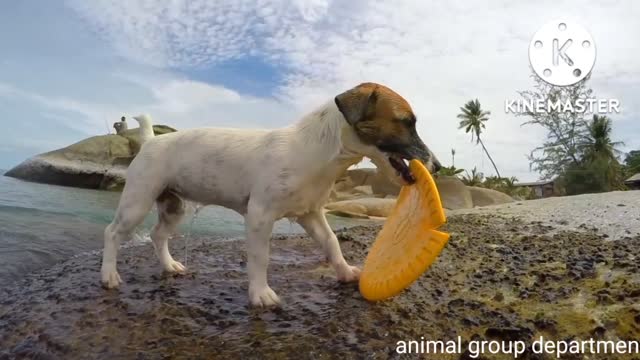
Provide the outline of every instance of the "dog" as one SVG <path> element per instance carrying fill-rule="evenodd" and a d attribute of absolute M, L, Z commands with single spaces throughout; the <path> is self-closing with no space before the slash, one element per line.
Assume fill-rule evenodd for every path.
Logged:
<path fill-rule="evenodd" d="M 275 221 L 282 218 L 295 218 L 308 235 L 320 244 L 339 281 L 350 282 L 359 280 L 360 269 L 348 264 L 344 258 L 337 239 L 326 219 L 323 210 L 335 180 L 352 165 L 367 157 L 392 181 L 400 185 L 413 183 L 415 179 L 408 168 L 407 160 L 420 159 L 433 174 L 441 165 L 416 132 L 416 117 L 407 101 L 388 87 L 374 83 L 363 83 L 341 94 L 292 125 L 274 130 L 207 128 L 184 130 L 148 139 L 128 168 L 125 186 L 113 220 L 105 229 L 101 281 L 106 288 L 117 288 L 122 281 L 116 269 L 118 247 L 143 220 L 155 202 L 158 212 L 158 222 L 150 233 L 156 254 L 165 272 L 184 273 L 186 268 L 171 256 L 167 241 L 185 214 L 185 201 L 224 206 L 244 215 L 247 247 L 248 296 L 251 306 L 264 307 L 278 305 L 280 300 L 267 281 L 271 232 Z"/>

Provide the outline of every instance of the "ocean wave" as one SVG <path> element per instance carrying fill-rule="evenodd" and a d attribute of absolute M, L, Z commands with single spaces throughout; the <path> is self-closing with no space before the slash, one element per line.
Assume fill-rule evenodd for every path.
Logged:
<path fill-rule="evenodd" d="M 47 214 L 67 216 L 74 216 L 75 214 L 69 212 L 49 210 L 45 210 L 31 207 L 17 206 L 10 205 L 0 204 L 0 212 L 7 212 L 13 214 L 18 213 L 41 214 Z"/>

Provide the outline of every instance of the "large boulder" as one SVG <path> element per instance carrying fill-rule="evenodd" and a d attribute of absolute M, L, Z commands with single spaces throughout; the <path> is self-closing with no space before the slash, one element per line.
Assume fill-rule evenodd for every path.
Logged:
<path fill-rule="evenodd" d="M 461 180 L 454 176 L 438 176 L 435 180 L 441 199 L 443 207 L 450 210 L 464 209 L 473 208 L 473 200 L 469 189 Z"/>
<path fill-rule="evenodd" d="M 397 184 L 393 183 L 389 178 L 380 171 L 376 171 L 374 175 L 371 179 L 371 187 L 374 194 L 384 196 L 389 196 L 387 195 L 398 196 L 401 187 Z"/>
<path fill-rule="evenodd" d="M 361 215 L 377 217 L 387 217 L 391 212 L 396 203 L 396 199 L 372 198 L 362 198 L 360 199 L 339 201 L 327 204 L 325 207 L 328 211 L 328 213 L 339 216 L 344 216 L 344 214 L 349 214 L 349 217 L 365 217 Z"/>
<path fill-rule="evenodd" d="M 355 169 L 347 170 L 341 177 L 337 179 L 333 189 L 337 192 L 351 192 L 355 188 L 361 186 L 370 186 L 370 179 L 376 174 L 376 169 L 372 168 L 366 168 L 362 169 Z"/>
<path fill-rule="evenodd" d="M 364 186 L 371 185 L 371 179 L 378 171 L 374 168 L 359 168 L 357 169 L 352 169 L 347 171 L 344 177 L 349 179 L 354 186 Z"/>
<path fill-rule="evenodd" d="M 371 179 L 375 176 L 376 170 L 375 168 L 363 168 L 361 169 L 356 169 L 348 170 L 339 178 L 335 182 L 330 198 L 333 202 L 338 201 L 356 199 L 366 197 L 373 197 L 373 192 L 371 184 Z"/>
<path fill-rule="evenodd" d="M 471 195 L 474 207 L 494 205 L 508 203 L 515 201 L 510 196 L 501 192 L 491 189 L 469 186 L 471 187 L 467 187 Z"/>
<path fill-rule="evenodd" d="M 67 186 L 96 189 L 120 189 L 124 183 L 124 175 L 129 164 L 140 149 L 140 145 L 138 137 L 138 128 L 125 130 L 121 135 L 111 135 L 94 136 L 64 148 L 41 154 L 27 160 L 5 173 L 6 176 L 17 178 L 28 181 Z M 164 125 L 155 125 L 154 130 L 157 136 L 177 130 Z"/>
<path fill-rule="evenodd" d="M 354 169 L 346 171 L 344 175 L 337 180 L 334 186 L 335 194 L 349 194 L 345 196 L 339 196 L 336 198 L 353 198 L 362 197 L 363 191 L 368 193 L 370 188 L 371 193 L 366 195 L 378 197 L 397 196 L 400 190 L 400 186 L 391 182 L 387 177 L 375 168 L 362 168 L 360 169 Z"/>

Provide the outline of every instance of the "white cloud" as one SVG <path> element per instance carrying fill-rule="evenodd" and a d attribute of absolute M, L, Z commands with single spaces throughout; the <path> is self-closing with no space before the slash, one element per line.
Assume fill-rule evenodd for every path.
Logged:
<path fill-rule="evenodd" d="M 55 121 L 87 135 L 97 135 L 111 129 L 111 124 L 123 115 L 130 117 L 144 112 L 152 115 L 154 122 L 165 124 L 179 128 L 187 128 L 207 126 L 252 127 L 264 127 L 271 128 L 285 125 L 294 119 L 294 109 L 275 99 L 266 99 L 240 95 L 236 92 L 223 87 L 186 79 L 168 74 L 148 75 L 118 73 L 114 75 L 126 83 L 140 87 L 150 95 L 147 99 L 116 103 L 112 102 L 87 102 L 71 98 L 46 95 L 29 90 L 20 89 L 10 84 L 0 83 L 0 98 L 25 100 L 45 109 L 40 113 L 40 117 Z"/>
<path fill-rule="evenodd" d="M 375 81 L 387 84 L 406 97 L 412 103 L 419 118 L 419 130 L 429 145 L 447 164 L 451 147 L 457 149 L 456 165 L 469 168 L 483 163 L 480 152 L 457 127 L 458 108 L 467 100 L 477 97 L 493 114 L 484 135 L 487 146 L 505 175 L 515 175 L 522 179 L 532 179 L 525 156 L 543 135 L 540 129 L 519 126 L 523 119 L 504 114 L 503 101 L 516 96 L 516 91 L 531 87 L 527 55 L 529 39 L 542 24 L 559 17 L 568 16 L 590 29 L 598 47 L 598 59 L 591 79 L 596 92 L 619 98 L 626 112 L 618 118 L 640 113 L 636 93 L 640 70 L 640 43 L 631 41 L 630 34 L 640 33 L 640 9 L 633 0 L 600 2 L 560 1 L 515 2 L 511 1 L 472 2 L 459 0 L 446 2 L 424 1 L 321 1 L 247 0 L 135 1 L 131 2 L 100 0 L 93 1 L 71 0 L 67 3 L 100 34 L 111 41 L 117 51 L 130 59 L 162 67 L 188 67 L 221 62 L 257 54 L 286 70 L 277 94 L 278 98 L 299 110 L 325 101 L 329 97 L 362 81 Z M 234 97 L 239 95 L 217 87 L 178 79 L 173 82 L 151 87 L 157 102 L 156 109 L 171 114 L 187 114 L 189 109 L 198 108 L 198 116 L 214 115 L 217 120 L 230 111 L 240 111 L 242 121 L 248 121 L 249 113 L 242 113 L 242 107 L 233 101 L 247 101 L 257 108 L 268 108 L 275 115 L 282 115 L 282 102 Z M 485 159 L 483 170 L 490 174 L 490 166 Z M 217 99 L 225 99 L 224 106 L 214 105 Z"/>
<path fill-rule="evenodd" d="M 150 113 L 157 123 L 164 123 L 181 128 L 187 128 L 207 126 L 240 127 L 261 127 L 270 128 L 283 126 L 294 120 L 294 108 L 276 99 L 267 99 L 244 95 L 223 87 L 178 77 L 143 77 L 137 74 L 121 74 L 117 76 L 148 90 L 153 96 L 147 101 L 129 104 L 122 111 L 133 116 L 141 112 Z"/>
<path fill-rule="evenodd" d="M 70 98 L 56 96 L 50 97 L 34 92 L 22 89 L 10 84 L 0 82 L 0 97 L 12 99 L 24 100 L 34 103 L 51 111 L 56 111 L 66 113 L 73 113 L 81 116 L 72 118 L 45 112 L 44 117 L 54 118 L 70 128 L 85 133 L 94 127 L 95 122 L 102 117 L 107 109 L 99 105 L 86 103 Z"/>

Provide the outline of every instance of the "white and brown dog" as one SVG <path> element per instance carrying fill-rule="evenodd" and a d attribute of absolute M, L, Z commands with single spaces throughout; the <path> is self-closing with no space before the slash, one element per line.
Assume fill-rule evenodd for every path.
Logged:
<path fill-rule="evenodd" d="M 339 244 L 322 211 L 335 181 L 348 167 L 367 157 L 395 183 L 410 183 L 414 181 L 405 161 L 418 158 L 434 173 L 441 165 L 416 133 L 416 118 L 409 104 L 399 95 L 385 86 L 373 83 L 364 83 L 337 96 L 329 102 L 291 126 L 275 130 L 252 130 L 209 128 L 185 130 L 149 139 L 129 167 L 126 182 L 114 220 L 105 230 L 105 244 L 101 273 L 102 283 L 109 288 L 117 287 L 122 281 L 116 269 L 118 247 L 144 219 L 156 202 L 160 219 L 151 234 L 156 255 L 165 271 L 183 273 L 186 267 L 173 259 L 168 248 L 168 239 L 184 215 L 184 200 L 227 207 L 244 215 L 246 231 L 250 303 L 255 306 L 271 306 L 279 303 L 278 295 L 268 286 L 267 274 L 271 233 L 274 222 L 284 217 L 293 218 L 320 244 L 337 275 L 339 281 L 349 282 L 359 279 L 359 269 L 348 264 L 343 257 Z"/>

